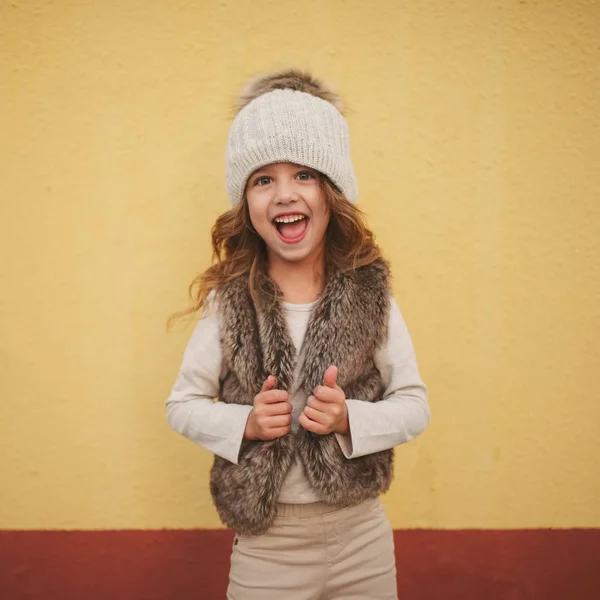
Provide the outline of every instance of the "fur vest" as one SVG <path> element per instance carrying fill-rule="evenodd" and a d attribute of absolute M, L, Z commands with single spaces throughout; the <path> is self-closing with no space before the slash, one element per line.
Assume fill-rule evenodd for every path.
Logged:
<path fill-rule="evenodd" d="M 370 265 L 331 277 L 313 310 L 300 352 L 297 354 L 288 332 L 281 304 L 260 296 L 256 307 L 250 295 L 248 277 L 239 277 L 226 285 L 219 293 L 218 309 L 220 313 L 222 351 L 228 370 L 221 384 L 220 401 L 250 405 L 269 374 L 276 375 L 278 389 L 302 389 L 307 399 L 316 386 L 322 384 L 324 372 L 331 364 L 338 367 L 337 383 L 349 398 L 375 402 L 382 398 L 384 386 L 373 357 L 386 339 L 389 308 L 388 266 L 381 258 Z M 388 490 L 392 478 L 393 452 L 388 450 L 352 459 L 345 458 L 334 435 L 316 435 L 300 427 L 299 431 L 266 443 L 262 441 L 242 441 L 238 465 L 216 456 L 211 472 L 210 487 L 214 503 L 222 522 L 240 534 L 257 535 L 265 532 L 274 521 L 278 496 L 294 457 L 300 460 L 309 483 L 326 503 L 342 507 L 357 504 Z M 293 380 L 297 360 L 301 361 L 297 382 Z"/>

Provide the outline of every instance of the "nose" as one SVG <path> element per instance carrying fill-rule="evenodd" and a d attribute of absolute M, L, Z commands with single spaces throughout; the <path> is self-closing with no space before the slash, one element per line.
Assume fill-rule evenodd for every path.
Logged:
<path fill-rule="evenodd" d="M 276 192 L 275 203 L 280 204 L 286 204 L 297 201 L 300 198 L 292 182 L 283 180 L 281 180 L 277 183 Z"/>

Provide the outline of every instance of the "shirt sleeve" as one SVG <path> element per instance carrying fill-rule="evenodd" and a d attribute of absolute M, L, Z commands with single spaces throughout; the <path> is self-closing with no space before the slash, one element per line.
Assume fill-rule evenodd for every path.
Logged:
<path fill-rule="evenodd" d="M 179 373 L 170 395 L 166 402 L 167 420 L 172 429 L 197 444 L 215 454 L 237 464 L 245 427 L 252 406 L 213 402 L 219 392 L 220 377 L 222 373 L 222 360 L 218 314 L 216 310 L 211 310 L 210 314 L 200 319 L 195 328 L 185 350 Z"/>
<path fill-rule="evenodd" d="M 424 431 L 430 420 L 430 412 L 427 400 L 427 388 L 421 379 L 411 338 L 396 301 L 390 297 L 390 310 L 387 340 L 374 359 L 386 386 L 383 399 L 377 402 L 368 402 L 358 399 L 347 399 L 350 435 L 335 434 L 339 444 L 345 456 L 350 459 L 385 450 L 410 441 Z"/>

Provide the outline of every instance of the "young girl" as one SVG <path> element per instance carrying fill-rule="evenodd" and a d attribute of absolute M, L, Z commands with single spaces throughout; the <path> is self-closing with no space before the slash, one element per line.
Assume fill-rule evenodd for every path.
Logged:
<path fill-rule="evenodd" d="M 411 340 L 397 305 L 390 295 L 388 267 L 355 205 L 357 189 L 351 158 L 348 129 L 336 94 L 308 74 L 291 70 L 255 79 L 244 90 L 230 131 L 226 159 L 226 185 L 233 208 L 218 218 L 211 234 L 216 263 L 196 279 L 195 305 L 187 313 L 203 310 L 186 350 L 178 377 L 166 405 L 170 427 L 216 455 L 210 477 L 211 493 L 221 521 L 235 531 L 228 595 L 229 600 L 397 599 L 392 529 L 379 498 L 392 481 L 393 447 L 409 441 L 424 430 L 429 420 L 426 388 L 420 377 Z"/>

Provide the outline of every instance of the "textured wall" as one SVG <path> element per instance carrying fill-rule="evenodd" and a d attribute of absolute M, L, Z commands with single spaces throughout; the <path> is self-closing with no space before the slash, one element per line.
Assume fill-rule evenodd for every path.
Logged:
<path fill-rule="evenodd" d="M 413 336 L 422 373 L 429 387 L 433 418 L 425 436 L 397 451 L 397 479 L 385 501 L 394 527 L 477 528 L 600 527 L 599 387 L 600 289 L 600 90 L 599 3 L 593 0 L 412 2 L 237 1 L 0 1 L 0 333 L 0 529 L 218 527 L 206 484 L 211 455 L 169 431 L 163 409 L 192 327 L 165 334 L 166 316 L 186 304 L 186 285 L 210 259 L 208 236 L 213 219 L 228 207 L 224 187 L 224 153 L 231 101 L 245 78 L 260 69 L 290 64 L 306 66 L 336 83 L 348 104 L 361 203 L 395 272 L 395 293 Z"/>

